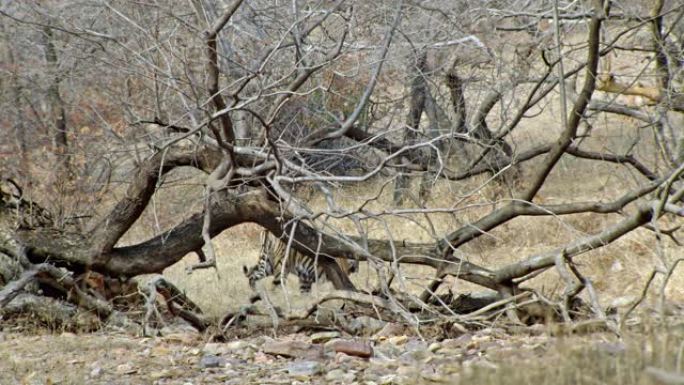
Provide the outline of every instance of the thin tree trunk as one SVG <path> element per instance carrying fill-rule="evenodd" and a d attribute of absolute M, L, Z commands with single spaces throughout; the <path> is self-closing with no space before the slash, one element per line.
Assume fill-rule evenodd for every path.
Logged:
<path fill-rule="evenodd" d="M 20 83 L 17 68 L 16 60 L 11 40 L 4 26 L 3 25 L 2 31 L 5 36 L 5 42 L 7 49 L 7 56 L 9 67 L 11 71 L 11 95 L 15 117 L 14 128 L 14 134 L 21 160 L 20 168 L 21 176 L 30 182 L 28 175 L 30 169 L 30 165 L 28 155 L 28 145 L 26 129 L 24 122 L 24 117 L 22 116 L 21 93 L 22 87 Z"/>
<path fill-rule="evenodd" d="M 510 145 L 502 138 L 496 138 L 488 127 L 486 120 L 489 113 L 501 99 L 501 93 L 496 90 L 489 90 L 475 112 L 469 125 L 466 111 L 466 106 L 463 81 L 459 76 L 454 65 L 446 75 L 446 84 L 450 91 L 452 106 L 456 119 L 454 130 L 458 133 L 468 133 L 483 144 L 484 150 L 472 160 L 467 152 L 462 155 L 469 161 L 469 170 L 482 162 L 486 163 L 492 174 L 500 170 L 504 166 L 509 164 L 513 151 Z M 512 174 L 514 179 L 517 178 L 517 172 Z"/>
<path fill-rule="evenodd" d="M 671 142 L 675 139 L 671 130 L 669 139 L 665 128 L 670 126 L 667 116 L 672 94 L 670 87 L 671 75 L 670 77 L 668 58 L 666 50 L 666 43 L 663 33 L 663 21 L 662 12 L 664 5 L 664 0 L 658 0 L 653 3 L 653 7 L 650 15 L 652 19 L 651 25 L 653 42 L 655 53 L 655 66 L 656 80 L 657 84 L 660 89 L 661 99 L 658 103 L 656 109 L 658 117 L 655 127 L 657 137 L 665 160 L 673 166 L 676 166 L 676 156 L 673 152 L 672 146 L 677 144 Z"/>
<path fill-rule="evenodd" d="M 429 139 L 433 139 L 437 137 L 443 132 L 443 128 L 448 125 L 446 115 L 440 110 L 438 105 L 426 84 L 425 91 L 425 110 L 429 123 L 426 134 Z M 419 195 L 421 203 L 425 203 L 429 197 L 435 178 L 435 172 L 425 172 L 422 176 L 420 184 Z M 434 170 L 438 168 L 437 159 L 437 151 L 444 153 L 447 141 L 442 141 L 435 143 L 436 149 L 429 148 L 427 163 L 428 168 Z"/>
<path fill-rule="evenodd" d="M 48 89 L 48 97 L 51 112 L 54 123 L 52 135 L 53 139 L 53 151 L 60 159 L 60 165 L 68 167 L 69 162 L 66 156 L 68 148 L 67 136 L 66 115 L 64 106 L 64 102 L 60 94 L 59 85 L 61 81 L 58 71 L 58 58 L 55 46 L 53 41 L 54 37 L 52 31 L 49 27 L 44 27 L 43 33 L 45 52 L 45 57 L 51 77 Z"/>
<path fill-rule="evenodd" d="M 457 133 L 467 133 L 468 129 L 466 124 L 467 120 L 466 111 L 466 104 L 464 94 L 463 83 L 456 71 L 455 64 L 449 71 L 446 78 L 447 86 L 449 89 L 456 120 L 454 124 L 454 131 Z"/>
<path fill-rule="evenodd" d="M 420 122 L 425 105 L 427 85 L 424 78 L 424 74 L 426 71 L 426 53 L 422 51 L 416 59 L 414 67 L 417 72 L 411 83 L 411 91 L 410 108 L 406 123 L 406 128 L 404 136 L 404 145 L 412 144 L 416 141 L 420 127 Z M 408 176 L 403 173 L 407 170 L 404 170 L 398 177 L 395 183 L 394 200 L 395 205 L 400 205 L 405 199 L 407 191 L 410 185 L 410 180 Z M 409 162 L 413 161 L 412 160 L 402 156 L 402 160 Z"/>

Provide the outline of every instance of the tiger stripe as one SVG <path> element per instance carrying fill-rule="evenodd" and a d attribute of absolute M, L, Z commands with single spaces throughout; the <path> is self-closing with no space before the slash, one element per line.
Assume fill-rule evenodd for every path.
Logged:
<path fill-rule="evenodd" d="M 250 287 L 254 289 L 257 281 L 273 275 L 273 285 L 279 285 L 284 275 L 284 279 L 291 273 L 296 274 L 299 280 L 300 292 L 305 293 L 310 291 L 313 283 L 318 280 L 322 282 L 326 280 L 326 276 L 322 265 L 316 263 L 315 259 L 292 248 L 287 254 L 287 244 L 274 236 L 268 231 L 261 232 L 261 244 L 260 257 L 256 265 L 249 268 L 243 265 L 243 271 L 245 275 L 249 280 Z M 343 271 L 348 274 L 356 271 L 358 267 L 358 262 L 340 258 L 337 261 Z"/>

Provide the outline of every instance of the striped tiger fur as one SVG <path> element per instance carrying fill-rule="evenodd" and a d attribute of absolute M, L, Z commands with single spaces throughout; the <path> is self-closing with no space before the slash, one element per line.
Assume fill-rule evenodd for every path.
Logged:
<path fill-rule="evenodd" d="M 261 235 L 261 245 L 260 257 L 256 265 L 251 267 L 243 266 L 243 271 L 245 275 L 249 280 L 250 287 L 254 290 L 256 282 L 264 278 L 273 275 L 273 285 L 280 285 L 281 281 L 281 274 L 284 273 L 284 279 L 291 273 L 296 274 L 299 280 L 300 292 L 305 293 L 310 292 L 312 285 L 316 280 L 325 281 L 326 277 L 325 273 L 321 264 L 317 265 L 315 259 L 292 248 L 291 248 L 287 258 L 286 264 L 284 270 L 282 264 L 286 254 L 287 244 L 274 236 L 269 231 L 263 231 Z M 336 260 L 346 274 L 355 273 L 358 268 L 358 261 L 351 261 L 341 258 Z"/>

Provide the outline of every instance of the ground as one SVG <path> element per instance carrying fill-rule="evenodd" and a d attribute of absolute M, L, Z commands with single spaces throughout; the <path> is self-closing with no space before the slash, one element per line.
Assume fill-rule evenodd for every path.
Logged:
<path fill-rule="evenodd" d="M 0 332 L 0 384 L 282 384 L 327 383 L 350 384 L 498 384 L 639 384 L 682 383 L 684 376 L 674 375 L 680 382 L 662 382 L 662 376 L 670 375 L 681 368 L 684 325 L 681 321 L 666 330 L 654 329 L 644 333 L 648 325 L 640 324 L 638 334 L 627 329 L 621 340 L 611 333 L 601 332 L 579 335 L 548 335 L 549 328 L 535 326 L 512 333 L 501 328 L 491 327 L 439 341 L 427 341 L 396 325 L 387 326 L 373 336 L 365 338 L 319 334 L 291 334 L 276 337 L 256 336 L 219 343 L 206 341 L 206 337 L 184 328 L 166 330 L 164 337 L 142 338 L 110 331 L 92 334 L 50 333 L 31 335 L 10 331 Z M 374 354 L 368 359 L 350 356 L 330 348 L 339 340 L 371 344 Z M 307 347 L 319 345 L 324 354 L 312 356 L 287 346 L 294 343 Z M 295 357 L 285 357 L 267 353 L 275 350 Z"/>

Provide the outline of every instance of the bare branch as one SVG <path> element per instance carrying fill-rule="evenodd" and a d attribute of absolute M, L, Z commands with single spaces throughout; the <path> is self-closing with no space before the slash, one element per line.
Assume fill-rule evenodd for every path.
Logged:
<path fill-rule="evenodd" d="M 530 201 L 536 194 L 542 186 L 547 177 L 562 155 L 571 144 L 577 133 L 577 129 L 582 118 L 585 110 L 589 103 L 594 92 L 599 56 L 600 34 L 601 24 L 605 17 L 603 7 L 603 1 L 599 0 L 595 0 L 593 13 L 589 28 L 587 55 L 587 63 L 584 84 L 576 102 L 575 102 L 568 122 L 557 142 L 551 149 L 542 164 L 537 171 L 533 181 L 529 185 L 526 191 L 519 196 L 523 200 Z"/>

